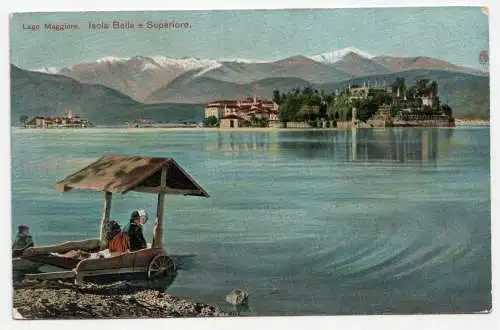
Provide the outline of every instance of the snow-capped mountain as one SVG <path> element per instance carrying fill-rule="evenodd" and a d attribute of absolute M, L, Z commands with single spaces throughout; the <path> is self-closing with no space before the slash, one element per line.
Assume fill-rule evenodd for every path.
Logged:
<path fill-rule="evenodd" d="M 171 66 L 176 66 L 183 69 L 187 71 L 197 69 L 211 67 L 217 67 L 221 65 L 218 61 L 209 59 L 187 58 L 176 59 L 164 56 L 152 56 L 151 59 L 159 65 L 164 68 L 173 67 Z"/>
<path fill-rule="evenodd" d="M 41 72 L 62 75 L 73 78 L 83 83 L 96 84 L 100 84 L 117 90 L 139 101 L 144 101 L 150 94 L 154 90 L 166 85 L 176 78 L 191 70 L 201 70 L 198 75 L 202 75 L 211 70 L 218 69 L 221 65 L 218 61 L 209 59 L 202 59 L 191 57 L 178 59 L 165 56 L 153 56 L 149 57 L 137 55 L 132 57 L 121 57 L 109 56 L 88 62 L 75 64 L 70 67 L 58 69 L 54 68 L 47 68 L 35 70 Z"/>
<path fill-rule="evenodd" d="M 139 61 L 142 62 L 141 69 L 144 70 L 151 70 L 175 67 L 188 71 L 189 70 L 211 67 L 218 67 L 220 61 L 208 59 L 200 59 L 191 57 L 178 59 L 165 56 L 153 56 L 149 57 L 137 55 L 132 57 L 123 57 L 107 56 L 96 60 L 78 64 L 76 66 L 84 65 L 101 64 L 99 65 L 106 64 L 110 65 L 119 64 L 126 64 L 129 62 L 135 62 Z M 42 68 L 31 70 L 38 72 L 56 74 L 64 70 L 64 68 L 48 67 L 46 68 Z"/>
<path fill-rule="evenodd" d="M 277 60 L 268 61 L 237 58 L 213 59 L 202 59 L 193 57 L 175 58 L 162 55 L 123 57 L 109 56 L 63 68 L 48 67 L 31 71 L 61 75 L 73 78 L 82 83 L 103 85 L 116 90 L 140 102 L 167 102 L 169 98 L 161 99 L 166 95 L 170 97 L 173 89 L 179 95 L 194 85 L 200 94 L 217 92 L 209 86 L 214 84 L 225 88 L 232 84 L 244 85 L 255 84 L 263 80 L 276 81 L 285 79 L 289 85 L 298 81 L 304 81 L 314 84 L 336 83 L 359 77 L 381 75 L 413 70 L 436 70 L 474 74 L 482 74 L 473 69 L 457 66 L 442 60 L 425 57 L 404 57 L 376 56 L 353 46 L 312 56 L 297 55 Z"/>
<path fill-rule="evenodd" d="M 111 56 L 107 56 L 96 60 L 97 63 L 110 63 L 123 62 L 129 59 L 130 58 L 122 58 Z"/>
<path fill-rule="evenodd" d="M 58 68 L 52 67 L 46 67 L 48 68 L 43 68 L 32 70 L 34 71 L 43 73 L 52 74 L 57 74 L 59 70 Z"/>
<path fill-rule="evenodd" d="M 332 64 L 337 62 L 343 59 L 347 54 L 353 53 L 358 55 L 364 58 L 369 59 L 376 57 L 368 53 L 355 47 L 351 46 L 338 50 L 332 50 L 329 52 L 324 53 L 312 56 L 309 57 L 316 61 L 324 63 L 328 63 Z"/>
<path fill-rule="evenodd" d="M 173 67 L 187 71 L 192 70 L 215 68 L 219 67 L 225 62 L 250 64 L 255 63 L 270 63 L 274 61 L 270 60 L 258 60 L 239 58 L 223 58 L 215 60 L 213 59 L 201 59 L 193 57 L 175 58 L 161 55 L 149 56 L 150 57 L 137 55 L 132 57 L 125 57 L 107 56 L 93 61 L 89 61 L 84 63 L 76 64 L 77 66 L 84 65 L 88 66 L 93 64 L 106 64 L 110 65 L 121 64 L 125 64 L 129 62 L 135 62 L 139 61 L 144 62 L 140 66 L 142 70 L 154 70 L 169 69 Z M 308 57 L 314 61 L 326 63 L 334 63 L 339 61 L 351 52 L 367 59 L 373 58 L 374 56 L 353 46 Z M 64 70 L 64 68 L 49 67 L 32 70 L 33 71 L 56 74 Z"/>

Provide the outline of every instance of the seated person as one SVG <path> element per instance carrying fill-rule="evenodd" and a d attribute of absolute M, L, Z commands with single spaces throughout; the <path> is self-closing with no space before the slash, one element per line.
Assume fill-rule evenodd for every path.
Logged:
<path fill-rule="evenodd" d="M 120 226 L 117 221 L 112 220 L 110 221 L 105 221 L 105 237 L 107 242 L 108 242 L 112 241 L 114 237 L 120 233 L 122 231 Z"/>
<path fill-rule="evenodd" d="M 147 248 L 147 244 L 143 234 L 142 228 L 143 224 L 147 222 L 148 218 L 147 212 L 141 209 L 141 210 L 134 211 L 131 215 L 130 222 L 126 230 L 129 240 L 130 247 L 130 251 L 136 251 L 142 249 Z"/>
<path fill-rule="evenodd" d="M 18 227 L 18 234 L 17 234 L 14 242 L 12 248 L 13 252 L 13 256 L 20 256 L 26 248 L 35 246 L 31 235 L 29 235 L 29 227 L 25 225 L 21 225 L 19 226 Z"/>
<path fill-rule="evenodd" d="M 129 246 L 128 237 L 126 233 L 125 234 L 118 222 L 112 220 L 110 221 L 105 221 L 105 238 L 107 246 L 107 250 L 108 250 L 111 256 L 114 255 L 123 253 L 129 250 Z"/>
<path fill-rule="evenodd" d="M 123 253 L 130 249 L 129 238 L 127 234 L 126 234 L 122 231 L 119 232 L 119 233 L 115 235 L 112 239 L 108 241 L 108 248 L 109 252 L 113 254 L 116 253 Z"/>

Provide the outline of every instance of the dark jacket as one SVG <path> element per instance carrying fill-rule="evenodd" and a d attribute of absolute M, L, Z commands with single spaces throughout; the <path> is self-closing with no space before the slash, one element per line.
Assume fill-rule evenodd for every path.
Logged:
<path fill-rule="evenodd" d="M 145 239 L 143 235 L 142 226 L 138 225 L 134 223 L 129 223 L 128 233 L 130 248 L 130 250 L 133 251 L 139 250 L 147 247 L 147 244 Z"/>
<path fill-rule="evenodd" d="M 31 235 L 27 235 L 19 234 L 16 237 L 12 247 L 13 252 L 13 256 L 17 256 L 21 255 L 26 248 L 35 246 L 34 245 L 33 240 Z"/>

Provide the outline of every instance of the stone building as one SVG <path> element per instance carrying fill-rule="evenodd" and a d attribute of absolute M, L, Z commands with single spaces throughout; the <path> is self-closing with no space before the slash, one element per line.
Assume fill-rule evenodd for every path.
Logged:
<path fill-rule="evenodd" d="M 220 128 L 236 128 L 241 127 L 244 120 L 242 117 L 233 114 L 221 118 L 220 121 Z"/>

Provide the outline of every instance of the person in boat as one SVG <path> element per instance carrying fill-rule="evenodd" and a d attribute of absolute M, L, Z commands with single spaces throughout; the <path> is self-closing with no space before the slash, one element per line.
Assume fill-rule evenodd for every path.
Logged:
<path fill-rule="evenodd" d="M 12 248 L 13 252 L 13 256 L 18 256 L 22 254 L 22 253 L 26 248 L 34 246 L 34 243 L 32 237 L 29 233 L 29 227 L 26 225 L 21 225 L 19 226 L 18 227 L 18 232 L 14 241 Z"/>
<path fill-rule="evenodd" d="M 129 240 L 130 251 L 135 251 L 146 248 L 147 244 L 143 234 L 142 226 L 146 223 L 148 219 L 148 215 L 146 211 L 141 209 L 136 211 L 132 212 L 128 226 L 123 231 L 127 233 Z"/>
<path fill-rule="evenodd" d="M 123 232 L 120 225 L 116 221 L 112 220 L 107 223 L 106 236 L 106 240 L 108 243 L 107 247 L 110 253 L 123 253 L 129 250 L 129 240 L 127 234 Z"/>

